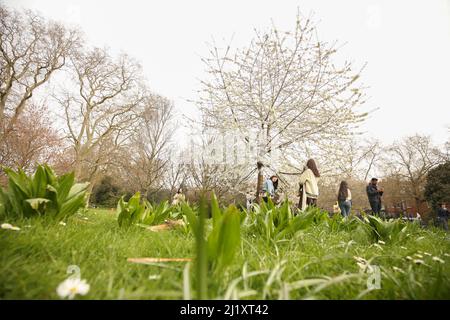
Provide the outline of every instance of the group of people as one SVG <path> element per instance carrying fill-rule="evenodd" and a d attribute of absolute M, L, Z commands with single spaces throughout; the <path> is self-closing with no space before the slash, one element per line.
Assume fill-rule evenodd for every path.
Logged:
<path fill-rule="evenodd" d="M 303 171 L 300 175 L 299 180 L 299 191 L 298 195 L 300 198 L 299 203 L 299 207 L 303 210 L 309 205 L 313 206 L 317 206 L 317 200 L 319 196 L 319 190 L 318 183 L 320 178 L 320 174 L 315 162 L 313 159 L 309 159 L 306 164 Z M 279 178 L 275 174 L 268 179 L 264 181 L 260 195 L 264 201 L 268 201 L 269 197 L 273 199 L 275 196 L 278 188 L 278 184 Z"/>
<path fill-rule="evenodd" d="M 319 188 L 318 183 L 320 179 L 320 174 L 314 159 L 309 159 L 306 164 L 303 171 L 300 175 L 299 180 L 299 201 L 298 208 L 303 210 L 308 206 L 316 206 L 319 195 Z M 373 177 L 368 185 L 367 184 L 366 190 L 371 209 L 374 214 L 379 214 L 381 210 L 381 198 L 384 192 L 383 188 L 378 188 L 378 179 Z M 352 207 L 352 196 L 351 191 L 346 181 L 341 181 L 337 195 L 337 201 L 342 215 L 345 217 L 349 215 Z M 278 176 L 273 175 L 265 181 L 262 187 L 262 191 L 260 195 L 264 201 L 268 201 L 269 197 L 273 199 L 276 195 L 276 192 L 278 188 Z"/>
<path fill-rule="evenodd" d="M 319 190 L 318 183 L 320 178 L 320 174 L 313 159 L 309 159 L 306 164 L 303 171 L 300 175 L 299 180 L 299 191 L 298 195 L 300 199 L 298 206 L 302 211 L 308 206 L 316 206 L 319 195 Z M 366 188 L 367 197 L 373 214 L 380 214 L 382 207 L 382 197 L 384 192 L 383 188 L 378 187 L 378 179 L 373 177 Z M 352 193 L 346 181 L 341 181 L 337 195 L 337 201 L 341 214 L 345 217 L 349 216 L 352 205 Z M 273 175 L 263 183 L 261 195 L 262 199 L 267 202 L 269 197 L 273 199 L 276 195 L 278 186 L 278 177 Z M 437 214 L 437 225 L 448 231 L 448 226 L 449 212 L 444 203 L 439 204 Z"/>
<path fill-rule="evenodd" d="M 319 195 L 319 188 L 318 184 L 320 179 L 320 174 L 314 159 L 309 159 L 299 177 L 299 188 L 298 193 L 299 199 L 298 208 L 304 210 L 308 206 L 316 206 Z M 367 197 L 373 214 L 380 214 L 382 206 L 382 197 L 384 192 L 383 188 L 378 188 L 378 178 L 372 178 L 366 188 Z M 341 214 L 345 217 L 349 216 L 352 206 L 352 194 L 347 181 L 341 181 L 337 194 L 337 201 Z M 277 202 L 277 194 L 279 179 L 277 175 L 273 175 L 264 181 L 260 195 L 264 202 L 268 202 L 270 197 L 272 201 Z M 445 204 L 439 204 L 437 215 L 437 223 L 448 231 L 448 223 L 449 213 Z M 172 205 L 176 205 L 186 200 L 185 196 L 181 187 L 173 197 Z M 247 208 L 250 209 L 253 200 L 251 194 L 247 194 Z"/>

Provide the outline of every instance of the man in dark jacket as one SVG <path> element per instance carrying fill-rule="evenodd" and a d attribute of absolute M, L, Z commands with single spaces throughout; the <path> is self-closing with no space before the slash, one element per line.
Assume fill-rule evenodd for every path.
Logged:
<path fill-rule="evenodd" d="M 383 189 L 378 189 L 377 185 L 378 179 L 376 178 L 372 178 L 366 189 L 367 194 L 370 205 L 373 213 L 375 214 L 379 214 L 381 210 L 381 197 L 383 194 Z"/>
<path fill-rule="evenodd" d="M 445 204 L 440 204 L 437 214 L 438 222 L 442 226 L 444 230 L 448 231 L 448 223 L 449 213 L 447 209 Z"/>

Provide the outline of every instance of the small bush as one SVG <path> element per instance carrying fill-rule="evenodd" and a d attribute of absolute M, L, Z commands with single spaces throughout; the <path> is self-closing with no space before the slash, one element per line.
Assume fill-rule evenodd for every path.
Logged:
<path fill-rule="evenodd" d="M 75 183 L 74 172 L 60 176 L 56 176 L 52 169 L 46 165 L 39 165 L 33 175 L 27 176 L 23 170 L 19 169 L 17 172 L 9 168 L 3 168 L 8 178 L 8 186 L 6 189 L 0 188 L 0 216 L 2 215 L 9 219 L 14 219 L 27 218 L 37 216 L 47 216 L 57 220 L 61 220 L 75 213 L 86 205 L 86 190 L 89 183 Z"/>
<path fill-rule="evenodd" d="M 121 196 L 121 190 L 119 186 L 114 182 L 112 176 L 105 176 L 100 182 L 99 184 L 95 186 L 90 197 L 92 204 L 103 207 L 114 207 L 117 203 Z"/>
<path fill-rule="evenodd" d="M 171 215 L 172 210 L 167 201 L 163 202 L 158 205 L 153 206 L 145 199 L 143 199 L 141 204 L 141 197 L 139 191 L 130 198 L 128 202 L 124 200 L 124 196 L 120 199 L 117 205 L 118 223 L 120 227 L 128 227 L 134 224 L 140 224 L 153 225 L 162 223 Z"/>

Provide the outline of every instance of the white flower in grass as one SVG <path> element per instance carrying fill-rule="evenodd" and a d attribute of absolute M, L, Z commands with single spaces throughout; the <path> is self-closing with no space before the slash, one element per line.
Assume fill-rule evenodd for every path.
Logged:
<path fill-rule="evenodd" d="M 423 260 L 419 259 L 415 259 L 412 261 L 416 264 L 420 265 L 424 265 L 425 264 Z"/>
<path fill-rule="evenodd" d="M 407 248 L 403 246 L 400 246 L 401 249 L 407 250 Z"/>
<path fill-rule="evenodd" d="M 62 221 L 59 223 L 59 224 L 63 226 L 66 226 L 66 223 Z"/>
<path fill-rule="evenodd" d="M 21 230 L 20 228 L 12 225 L 8 223 L 3 223 L 1 226 L 2 229 L 11 230 L 17 231 Z"/>
<path fill-rule="evenodd" d="M 412 261 L 413 260 L 411 256 L 406 256 L 406 258 L 407 260 Z"/>
<path fill-rule="evenodd" d="M 448 253 L 444 253 L 444 256 L 449 257 L 450 257 L 450 255 Z"/>
<path fill-rule="evenodd" d="M 386 244 L 384 241 L 380 240 L 379 239 L 378 243 L 384 245 Z"/>
<path fill-rule="evenodd" d="M 423 259 L 423 255 L 419 254 L 415 254 L 414 256 L 418 258 Z"/>
<path fill-rule="evenodd" d="M 77 294 L 81 295 L 85 295 L 89 292 L 90 288 L 90 284 L 87 284 L 86 280 L 82 280 L 78 278 L 73 278 L 73 277 L 65 280 L 61 283 L 60 284 L 57 289 L 57 293 L 59 297 L 65 299 L 63 298 L 73 299 Z"/>
<path fill-rule="evenodd" d="M 431 259 L 434 261 L 441 263 L 445 263 L 445 261 L 438 257 L 435 256 Z"/>
<path fill-rule="evenodd" d="M 426 252 L 423 253 L 428 256 L 432 256 L 430 253 Z"/>

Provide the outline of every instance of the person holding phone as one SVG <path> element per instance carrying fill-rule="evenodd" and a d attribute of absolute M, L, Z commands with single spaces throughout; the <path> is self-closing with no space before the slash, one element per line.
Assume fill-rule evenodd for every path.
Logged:
<path fill-rule="evenodd" d="M 378 179 L 376 178 L 372 178 L 369 184 L 367 185 L 366 190 L 368 198 L 373 214 L 379 215 L 378 214 L 380 213 L 381 209 L 381 198 L 384 192 L 383 188 L 378 188 L 377 183 L 378 185 Z"/>

